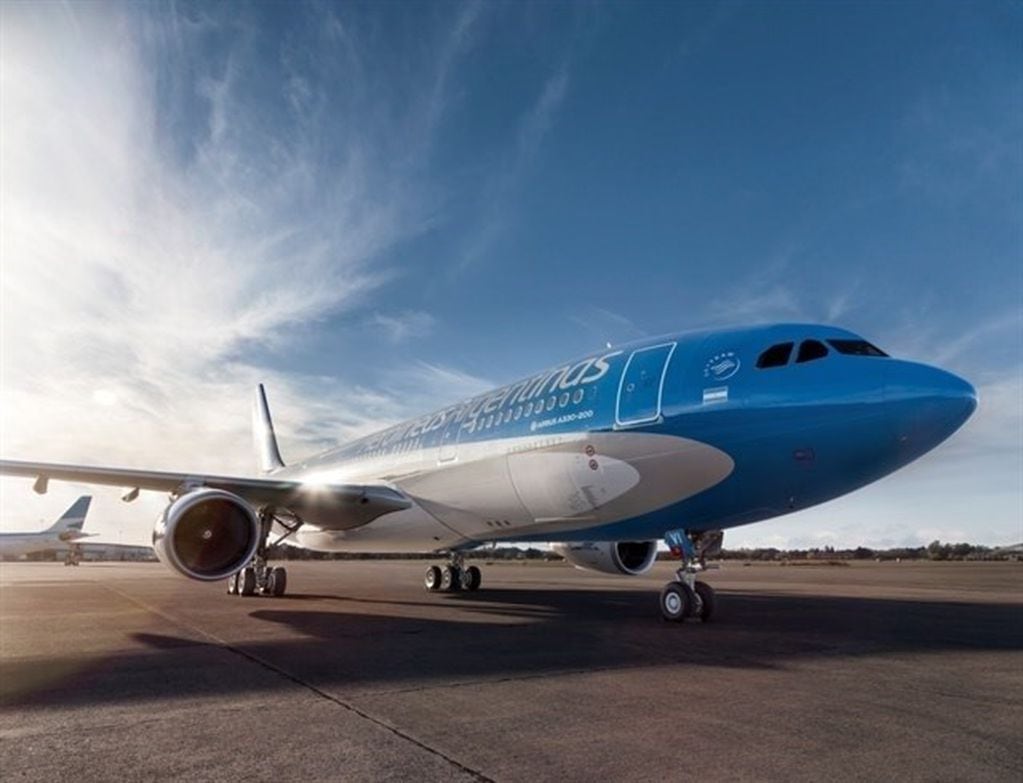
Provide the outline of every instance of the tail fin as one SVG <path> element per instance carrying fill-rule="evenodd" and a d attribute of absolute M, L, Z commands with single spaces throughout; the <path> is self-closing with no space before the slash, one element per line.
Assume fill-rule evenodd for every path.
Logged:
<path fill-rule="evenodd" d="M 263 385 L 259 384 L 254 398 L 252 427 L 253 431 L 253 438 L 260 469 L 266 474 L 285 466 L 278 449 L 276 438 Z"/>
<path fill-rule="evenodd" d="M 86 495 L 78 498 L 48 530 L 47 532 L 81 531 L 92 499 L 91 496 Z"/>

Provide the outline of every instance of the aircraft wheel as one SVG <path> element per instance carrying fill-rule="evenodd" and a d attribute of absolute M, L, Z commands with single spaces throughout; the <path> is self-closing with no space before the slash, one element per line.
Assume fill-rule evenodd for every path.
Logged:
<path fill-rule="evenodd" d="M 441 589 L 442 576 L 441 569 L 437 566 L 429 566 L 426 572 L 424 582 L 426 589 L 432 591 L 437 591 Z"/>
<path fill-rule="evenodd" d="M 266 594 L 275 598 L 280 598 L 287 589 L 287 571 L 282 568 L 271 568 L 266 587 Z"/>
<path fill-rule="evenodd" d="M 456 591 L 459 589 L 461 576 L 459 569 L 453 566 L 446 566 L 441 569 L 441 574 L 440 589 L 443 591 Z"/>
<path fill-rule="evenodd" d="M 244 596 L 251 596 L 255 593 L 256 587 L 255 570 L 250 567 L 245 567 L 238 574 L 237 594 Z"/>
<path fill-rule="evenodd" d="M 480 569 L 475 566 L 470 566 L 464 570 L 462 577 L 462 588 L 469 591 L 475 591 L 479 589 L 482 577 Z"/>
<path fill-rule="evenodd" d="M 716 609 L 716 597 L 715 592 L 711 586 L 703 582 L 697 581 L 695 584 L 695 592 L 699 598 L 700 608 L 697 616 L 704 622 L 710 621 Z"/>
<path fill-rule="evenodd" d="M 235 573 L 228 578 L 227 583 L 227 592 L 229 595 L 233 595 L 237 594 L 238 590 L 239 574 Z"/>
<path fill-rule="evenodd" d="M 690 614 L 695 604 L 695 596 L 692 589 L 687 585 L 681 582 L 669 582 L 663 589 L 660 596 L 660 606 L 663 618 L 668 621 L 683 622 Z"/>

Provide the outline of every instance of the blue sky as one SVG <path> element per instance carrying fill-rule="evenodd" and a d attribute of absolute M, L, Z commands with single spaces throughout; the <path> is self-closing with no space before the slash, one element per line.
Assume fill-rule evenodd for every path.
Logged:
<path fill-rule="evenodd" d="M 826 321 L 854 329 L 894 354 L 944 366 L 969 378 L 981 391 L 981 411 L 956 439 L 912 467 L 835 504 L 730 533 L 729 545 L 896 545 L 940 538 L 1006 543 L 1023 539 L 1023 277 L 1023 54 L 1023 11 L 1018 3 L 512 3 L 221 4 L 4 4 L 0 9 L 2 99 L 0 435 L 5 456 L 222 471 L 251 471 L 247 416 L 252 383 L 267 380 L 286 454 L 297 456 L 613 341 L 708 325 L 783 320 Z M 2 482 L 4 520 L 31 520 L 54 513 L 79 487 L 26 498 L 23 483 Z M 96 524 L 132 538 L 141 506 L 120 506 L 97 490 Z"/>

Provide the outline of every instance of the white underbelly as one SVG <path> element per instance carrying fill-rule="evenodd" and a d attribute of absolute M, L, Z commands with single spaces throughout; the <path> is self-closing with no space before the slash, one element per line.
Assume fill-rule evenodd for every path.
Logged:
<path fill-rule="evenodd" d="M 445 525 L 468 538 L 483 540 L 577 529 L 620 521 L 684 500 L 720 482 L 732 472 L 735 464 L 727 454 L 699 441 L 651 433 L 617 432 L 609 433 L 580 433 L 553 443 L 523 439 L 474 444 L 471 450 L 460 450 L 457 462 L 395 482 L 400 488 Z"/>
<path fill-rule="evenodd" d="M 675 436 L 632 432 L 583 433 L 544 438 L 508 439 L 461 445 L 457 459 L 433 464 L 432 468 L 393 478 L 391 482 L 414 502 L 413 508 L 381 516 L 363 527 L 341 531 L 320 530 L 308 525 L 294 536 L 294 542 L 316 550 L 413 552 L 446 549 L 467 543 L 580 530 L 629 519 L 678 502 L 716 485 L 730 474 L 735 466 L 729 455 L 705 443 Z"/>

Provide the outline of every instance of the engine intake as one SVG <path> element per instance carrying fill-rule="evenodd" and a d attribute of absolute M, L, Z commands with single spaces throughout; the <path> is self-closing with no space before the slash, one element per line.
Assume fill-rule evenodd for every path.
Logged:
<path fill-rule="evenodd" d="M 645 542 L 604 542 L 558 543 L 551 545 L 554 550 L 577 568 L 611 574 L 636 576 L 645 573 L 653 566 L 657 552 L 657 541 Z"/>
<path fill-rule="evenodd" d="M 160 561 L 189 578 L 205 581 L 214 581 L 226 578 L 244 567 L 253 558 L 259 543 L 261 527 L 253 508 L 241 498 L 226 491 L 211 489 L 200 489 L 188 493 L 174 500 L 157 519 L 153 533 L 153 548 Z"/>

